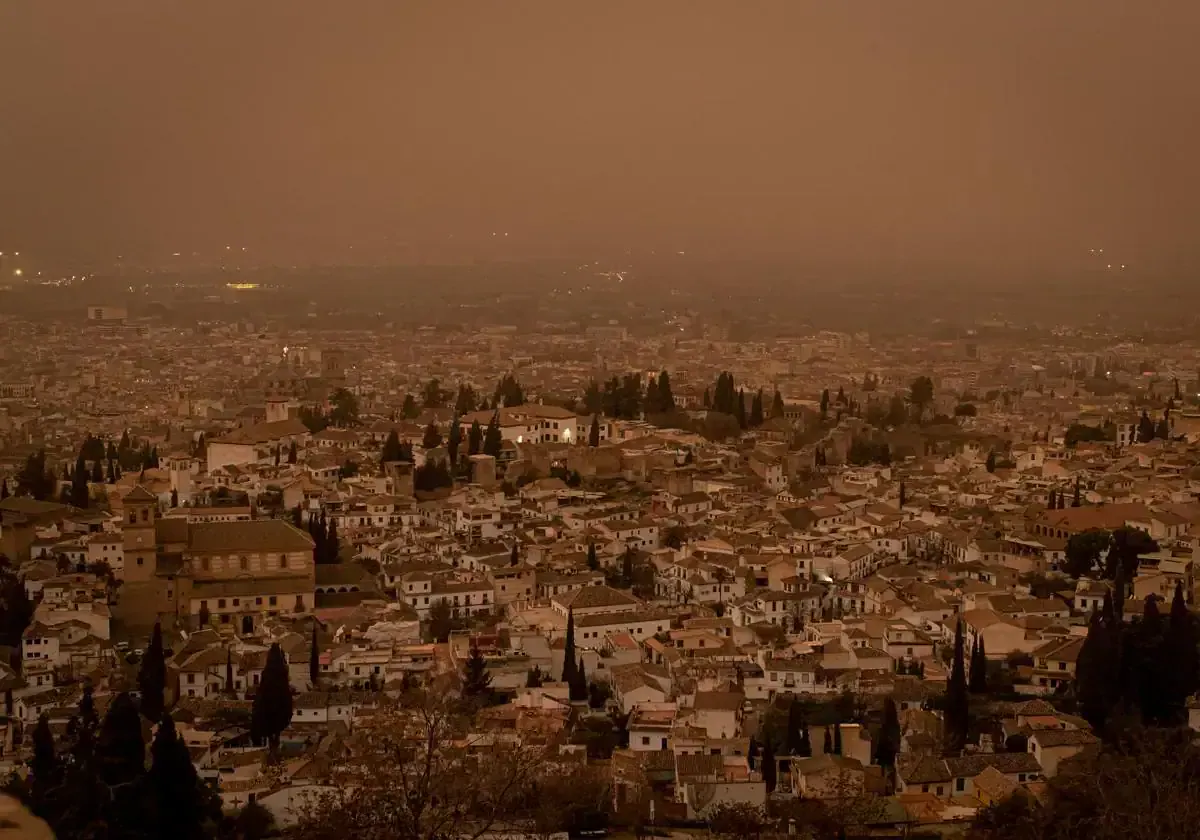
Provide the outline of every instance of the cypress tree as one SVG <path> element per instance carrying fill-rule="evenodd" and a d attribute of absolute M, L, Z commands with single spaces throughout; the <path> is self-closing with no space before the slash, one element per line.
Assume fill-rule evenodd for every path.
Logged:
<path fill-rule="evenodd" d="M 1072 506 L 1073 507 L 1077 508 L 1081 506 L 1081 481 L 1078 475 L 1076 477 L 1074 487 Z"/>
<path fill-rule="evenodd" d="M 45 801 L 48 793 L 57 783 L 60 766 L 47 714 L 41 714 L 32 735 L 32 755 L 29 765 L 32 777 L 32 787 L 31 792 L 33 809 L 39 816 L 43 815 L 40 807 Z"/>
<path fill-rule="evenodd" d="M 1119 679 L 1118 652 L 1119 647 L 1116 636 L 1119 632 L 1110 593 L 1106 593 L 1103 609 L 1094 610 L 1089 621 L 1089 628 L 1078 658 L 1075 688 L 1079 703 L 1081 716 L 1085 718 L 1097 732 L 1104 732 L 1107 720 L 1116 702 L 1116 688 Z"/>
<path fill-rule="evenodd" d="M 514 540 L 510 553 L 510 566 L 516 566 L 520 563 L 519 552 L 519 543 Z"/>
<path fill-rule="evenodd" d="M 835 723 L 833 727 L 833 753 L 839 756 L 843 754 L 843 745 L 840 724 Z"/>
<path fill-rule="evenodd" d="M 770 414 L 772 418 L 782 417 L 785 413 L 785 407 L 781 393 L 777 390 L 775 390 L 772 402 Z"/>
<path fill-rule="evenodd" d="M 748 422 L 750 426 L 756 428 L 762 424 L 764 420 L 764 415 L 763 394 L 760 388 L 754 396 L 752 401 L 752 405 Z"/>
<path fill-rule="evenodd" d="M 1182 581 L 1177 583 L 1172 603 L 1167 631 L 1166 652 L 1167 666 L 1172 677 L 1172 704 L 1176 710 L 1185 708 L 1187 700 L 1200 689 L 1200 664 L 1198 650 L 1199 642 L 1196 619 L 1189 611 L 1185 602 Z"/>
<path fill-rule="evenodd" d="M 585 702 L 588 698 L 588 684 L 587 677 L 582 655 L 580 655 L 575 672 L 573 680 L 569 687 L 569 697 L 572 702 Z"/>
<path fill-rule="evenodd" d="M 527 671 L 526 684 L 526 688 L 537 688 L 543 685 L 544 678 L 539 666 L 535 666 Z"/>
<path fill-rule="evenodd" d="M 339 538 L 337 532 L 337 518 L 329 520 L 328 527 L 324 544 L 324 562 L 328 564 L 335 564 L 339 562 L 340 549 Z"/>
<path fill-rule="evenodd" d="M 834 749 L 833 744 L 832 734 L 829 726 L 827 725 L 824 731 L 823 750 L 823 754 L 828 755 L 833 754 Z"/>
<path fill-rule="evenodd" d="M 312 629 L 310 651 L 309 676 L 311 687 L 315 689 L 319 685 L 320 675 L 319 648 L 318 635 L 318 626 L 317 621 L 314 617 L 312 624 Z"/>
<path fill-rule="evenodd" d="M 220 803 L 216 796 L 198 776 L 187 747 L 176 731 L 174 723 L 169 715 L 164 715 L 151 746 L 151 765 L 147 778 L 152 820 L 156 836 L 196 840 L 209 836 L 220 815 Z"/>
<path fill-rule="evenodd" d="M 962 620 L 957 621 L 953 662 L 946 693 L 946 707 L 944 715 L 945 744 L 947 755 L 959 755 L 965 747 L 969 720 L 969 706 L 964 658 L 964 641 Z"/>
<path fill-rule="evenodd" d="M 110 787 L 136 782 L 143 774 L 145 769 L 145 747 L 140 716 L 132 699 L 127 692 L 121 692 L 110 704 L 96 739 L 95 748 L 97 771 L 101 780 Z"/>
<path fill-rule="evenodd" d="M 587 567 L 591 570 L 595 571 L 599 568 L 599 564 L 595 544 L 589 541 L 587 556 Z"/>
<path fill-rule="evenodd" d="M 490 420 L 484 436 L 483 447 L 483 453 L 489 455 L 495 458 L 499 458 L 502 448 L 503 439 L 499 424 L 499 410 L 497 409 Z"/>
<path fill-rule="evenodd" d="M 987 690 L 987 668 L 984 638 L 980 635 L 972 651 L 969 679 L 969 689 L 972 694 L 985 694 Z"/>
<path fill-rule="evenodd" d="M 594 448 L 599 446 L 600 440 L 600 429 L 598 419 L 598 415 L 593 415 L 589 431 L 588 444 L 589 446 Z"/>
<path fill-rule="evenodd" d="M 803 707 L 799 701 L 793 697 L 788 707 L 787 719 L 786 748 L 788 754 L 793 756 L 800 755 L 802 734 L 807 728 Z"/>
<path fill-rule="evenodd" d="M 179 497 L 177 489 L 173 488 L 171 492 L 170 505 L 172 509 L 178 508 L 179 504 Z"/>
<path fill-rule="evenodd" d="M 810 729 L 808 725 L 807 718 L 805 718 L 801 727 L 799 745 L 797 754 L 803 757 L 812 757 L 812 752 Z"/>
<path fill-rule="evenodd" d="M 483 442 L 483 431 L 477 420 L 473 420 L 467 434 L 468 454 L 469 456 L 481 453 Z"/>
<path fill-rule="evenodd" d="M 899 495 L 899 507 L 901 508 L 905 507 L 907 500 L 906 486 L 903 480 L 900 484 Z"/>
<path fill-rule="evenodd" d="M 236 696 L 236 689 L 234 679 L 232 656 L 232 649 L 227 647 L 227 655 L 225 681 L 225 692 L 231 696 Z"/>
<path fill-rule="evenodd" d="M 447 450 L 452 470 L 458 463 L 458 454 L 463 435 L 459 418 L 456 413 L 453 419 L 447 442 Z"/>
<path fill-rule="evenodd" d="M 562 679 L 569 687 L 573 681 L 577 667 L 575 645 L 575 636 L 573 610 L 569 610 L 564 649 Z"/>
<path fill-rule="evenodd" d="M 141 663 L 138 676 L 138 685 L 140 693 L 142 714 L 151 721 L 161 719 L 165 706 L 166 666 L 161 624 L 156 621 L 149 646 L 146 650 Z"/>
<path fill-rule="evenodd" d="M 894 767 L 896 758 L 899 754 L 902 734 L 898 716 L 897 707 L 893 697 L 889 695 L 884 702 L 883 721 L 876 750 L 876 760 L 879 765 L 886 768 Z"/>
<path fill-rule="evenodd" d="M 465 667 L 462 685 L 462 692 L 465 697 L 480 699 L 491 693 L 492 676 L 487 672 L 485 659 L 477 646 L 472 645 Z"/>
<path fill-rule="evenodd" d="M 266 742 L 273 756 L 277 755 L 280 735 L 290 722 L 293 714 L 293 700 L 289 682 L 288 666 L 279 644 L 275 643 L 269 649 L 261 679 L 254 696 L 251 725 L 251 737 L 257 743 Z"/>
<path fill-rule="evenodd" d="M 774 753 L 769 739 L 764 745 L 761 764 L 761 771 L 767 792 L 770 793 L 774 791 L 777 783 L 777 767 Z"/>
<path fill-rule="evenodd" d="M 296 464 L 298 455 L 297 445 L 294 439 L 290 444 L 288 455 L 288 464 Z"/>

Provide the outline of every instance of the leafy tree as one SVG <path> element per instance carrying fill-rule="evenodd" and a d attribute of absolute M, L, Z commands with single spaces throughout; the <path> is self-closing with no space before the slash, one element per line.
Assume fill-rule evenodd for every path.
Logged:
<path fill-rule="evenodd" d="M 597 382 L 591 381 L 586 389 L 582 400 L 585 413 L 594 415 L 598 414 L 604 410 L 604 394 Z"/>
<path fill-rule="evenodd" d="M 1093 570 L 1099 567 L 1102 557 L 1109 547 L 1111 540 L 1111 533 L 1102 529 L 1089 529 L 1069 537 L 1065 550 L 1065 558 L 1063 570 L 1072 577 L 1081 577 L 1093 574 Z"/>
<path fill-rule="evenodd" d="M 275 821 L 271 812 L 256 801 L 252 801 L 243 807 L 234 820 L 233 827 L 239 840 L 262 840 L 275 835 Z"/>
<path fill-rule="evenodd" d="M 273 756 L 278 755 L 279 736 L 291 721 L 293 713 L 293 701 L 289 680 L 288 667 L 283 653 L 278 643 L 274 643 L 269 650 L 260 682 L 255 692 L 252 709 L 251 738 L 257 743 L 266 742 Z"/>
<path fill-rule="evenodd" d="M 1111 543 L 1105 564 L 1105 576 L 1110 579 L 1116 579 L 1118 563 L 1125 581 L 1132 580 L 1136 573 L 1142 555 L 1150 554 L 1158 551 L 1158 545 L 1145 531 L 1129 526 L 1122 526 L 1112 532 Z"/>
<path fill-rule="evenodd" d="M 527 671 L 526 684 L 526 688 L 537 688 L 542 686 L 544 681 L 544 676 L 541 671 L 539 666 L 535 666 Z"/>
<path fill-rule="evenodd" d="M 956 624 L 955 642 L 951 672 L 948 682 L 946 694 L 946 706 L 944 717 L 946 751 L 948 755 L 959 755 L 965 747 L 969 720 L 968 692 L 964 658 L 964 646 L 963 625 L 961 619 Z"/>
<path fill-rule="evenodd" d="M 432 492 L 441 488 L 453 486 L 453 478 L 445 462 L 440 459 L 432 459 L 427 461 L 415 470 L 413 475 L 414 485 L 414 490 L 425 492 Z"/>
<path fill-rule="evenodd" d="M 161 719 L 165 705 L 166 666 L 161 624 L 156 622 L 152 633 L 151 640 L 142 658 L 138 676 L 138 685 L 141 697 L 141 712 L 149 720 Z"/>
<path fill-rule="evenodd" d="M 729 801 L 719 803 L 711 809 L 708 818 L 709 831 L 715 838 L 759 838 L 767 834 L 771 824 L 766 811 L 763 807 L 744 802 Z"/>
<path fill-rule="evenodd" d="M 426 451 L 440 446 L 442 442 L 442 436 L 435 423 L 431 421 L 425 429 L 422 444 Z"/>
<path fill-rule="evenodd" d="M 927 376 L 919 376 L 910 384 L 909 401 L 915 410 L 917 422 L 921 422 L 924 416 L 925 411 L 933 401 L 934 389 L 931 379 Z"/>
<path fill-rule="evenodd" d="M 1014 795 L 979 811 L 967 840 L 1154 840 L 1192 837 L 1200 817 L 1200 805 L 1196 795 L 1196 779 L 1200 777 L 1200 752 L 1186 729 L 1135 729 L 1129 734 L 1059 765 L 1059 772 L 1047 781 L 1045 794 L 1036 799 L 1019 789 Z"/>
<path fill-rule="evenodd" d="M 492 678 L 487 669 L 485 659 L 477 646 L 472 646 L 464 667 L 464 674 L 462 682 L 462 692 L 465 697 L 476 699 L 483 699 L 490 695 Z"/>

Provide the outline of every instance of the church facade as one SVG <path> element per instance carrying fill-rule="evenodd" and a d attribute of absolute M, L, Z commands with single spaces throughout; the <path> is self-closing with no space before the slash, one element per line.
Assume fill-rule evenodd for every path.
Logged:
<path fill-rule="evenodd" d="M 239 633 L 253 633 L 265 617 L 286 613 L 301 614 L 313 611 L 315 580 L 312 537 L 289 522 L 274 519 L 216 522 L 190 522 L 186 517 L 160 517 L 157 497 L 139 485 L 123 498 L 125 569 L 120 611 L 129 623 L 137 625 L 160 620 L 195 629 L 205 614 L 211 624 L 235 624 Z"/>

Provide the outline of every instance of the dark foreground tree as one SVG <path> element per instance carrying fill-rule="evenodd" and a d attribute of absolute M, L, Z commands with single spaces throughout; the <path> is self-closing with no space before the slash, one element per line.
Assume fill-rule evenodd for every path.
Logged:
<path fill-rule="evenodd" d="M 279 644 L 275 642 L 269 650 L 260 682 L 256 690 L 252 707 L 251 738 L 258 743 L 266 742 L 273 756 L 277 755 L 280 735 L 290 722 L 293 714 L 293 701 L 289 680 L 288 666 Z"/>
<path fill-rule="evenodd" d="M 290 836 L 297 840 L 384 840 L 391 837 L 407 840 L 475 840 L 503 828 L 504 832 L 544 838 L 558 831 L 578 830 L 585 814 L 602 810 L 608 794 L 598 774 L 559 762 L 555 746 L 518 746 L 479 735 L 474 718 L 443 692 L 415 690 L 406 695 L 399 704 L 386 703 L 356 726 L 355 737 L 349 739 L 338 785 L 312 801 Z"/>
<path fill-rule="evenodd" d="M 1048 780 L 1044 805 L 1022 792 L 980 811 L 969 840 L 1183 840 L 1196 836 L 1196 827 L 1200 822 L 1200 750 L 1192 740 L 1188 729 L 1133 730 L 1114 744 L 1059 764 L 1059 773 Z"/>
<path fill-rule="evenodd" d="M 161 624 L 156 622 L 153 631 L 150 643 L 145 651 L 140 665 L 138 677 L 138 687 L 141 694 L 141 712 L 149 721 L 158 721 L 164 713 L 166 674 L 165 654 Z"/>
<path fill-rule="evenodd" d="M 199 778 L 187 747 L 176 731 L 172 717 L 164 714 L 151 747 L 151 764 L 147 778 L 149 814 L 156 836 L 184 840 L 200 840 L 212 836 L 221 813 L 220 800 L 213 790 Z"/>

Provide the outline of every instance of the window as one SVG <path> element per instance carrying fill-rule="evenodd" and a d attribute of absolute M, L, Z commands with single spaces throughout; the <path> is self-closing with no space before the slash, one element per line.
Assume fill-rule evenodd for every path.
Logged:
<path fill-rule="evenodd" d="M 149 519 L 149 510 L 144 508 L 141 512 L 141 518 L 142 522 L 147 522 Z"/>
<path fill-rule="evenodd" d="M 286 554 L 281 554 L 279 560 L 279 564 L 280 568 L 288 568 L 288 558 Z"/>
<path fill-rule="evenodd" d="M 239 563 L 240 569 L 244 571 L 248 569 L 248 559 L 244 556 L 239 557 Z"/>
<path fill-rule="evenodd" d="M 255 602 L 256 605 L 261 606 L 262 604 L 262 598 L 260 597 L 256 597 Z"/>
<path fill-rule="evenodd" d="M 232 599 L 232 606 L 237 608 L 240 604 L 240 599 L 236 598 Z"/>
<path fill-rule="evenodd" d="M 136 511 L 130 511 L 129 516 L 129 524 L 136 524 Z"/>
<path fill-rule="evenodd" d="M 277 604 L 277 597 L 275 596 L 269 596 L 269 605 L 272 606 L 276 606 Z"/>
<path fill-rule="evenodd" d="M 140 556 L 139 555 L 136 559 L 136 565 L 141 566 L 144 564 L 144 558 Z"/>
<path fill-rule="evenodd" d="M 201 567 L 204 572 L 210 571 L 211 563 L 209 558 L 206 557 L 201 560 Z"/>
<path fill-rule="evenodd" d="M 648 736 L 642 736 L 642 737 L 641 741 L 643 746 L 648 746 L 650 742 L 650 740 Z"/>
<path fill-rule="evenodd" d="M 218 608 L 221 609 L 225 608 L 226 604 L 226 600 L 224 599 L 218 599 Z"/>

